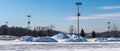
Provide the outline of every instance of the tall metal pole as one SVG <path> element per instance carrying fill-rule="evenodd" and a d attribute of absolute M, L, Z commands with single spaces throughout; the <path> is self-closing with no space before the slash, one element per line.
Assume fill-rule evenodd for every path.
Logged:
<path fill-rule="evenodd" d="M 110 24 L 109 26 L 110 22 L 107 22 L 108 26 L 108 38 L 110 35 Z"/>
<path fill-rule="evenodd" d="M 28 19 L 28 23 L 27 21 L 28 25 L 28 33 L 30 36 L 30 19 L 31 15 L 27 15 Z"/>
<path fill-rule="evenodd" d="M 76 2 L 77 8 L 78 6 L 77 11 L 78 9 L 77 13 L 78 21 L 77 20 L 78 28 L 77 26 L 78 30 L 78 36 L 79 34 L 79 15 L 80 17 L 79 9 L 79 5 L 83 4 L 79 2 Z"/>

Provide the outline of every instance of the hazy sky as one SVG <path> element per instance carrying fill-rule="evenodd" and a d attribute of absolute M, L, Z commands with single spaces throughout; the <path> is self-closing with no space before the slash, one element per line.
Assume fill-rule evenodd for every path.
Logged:
<path fill-rule="evenodd" d="M 5 23 L 6 21 L 10 22 L 7 24 L 10 26 L 12 26 L 27 27 L 27 17 L 25 16 L 29 15 L 33 16 L 31 18 L 31 27 L 40 26 L 46 26 L 55 25 L 57 30 L 66 31 L 68 31 L 70 26 L 70 25 L 74 25 L 74 28 L 76 28 L 76 24 L 77 22 L 76 18 L 77 6 L 76 7 L 75 2 L 79 1 L 80 3 L 81 1 L 82 5 L 80 5 L 80 14 L 81 12 L 80 21 L 80 30 L 82 27 L 85 31 L 86 32 L 90 32 L 94 30 L 97 32 L 107 31 L 107 22 L 109 21 L 111 22 L 111 26 L 115 24 L 118 26 L 120 26 L 120 0 L 0 0 L 0 25 L 6 24 Z"/>

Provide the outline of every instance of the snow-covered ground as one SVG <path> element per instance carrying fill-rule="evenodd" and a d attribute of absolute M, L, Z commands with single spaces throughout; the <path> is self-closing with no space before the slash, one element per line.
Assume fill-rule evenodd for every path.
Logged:
<path fill-rule="evenodd" d="M 114 42 L 109 43 L 111 42 L 100 42 L 102 43 L 96 42 L 63 42 L 65 43 L 61 42 L 63 43 L 53 42 L 48 42 L 50 43 L 46 42 L 22 42 L 8 41 L 0 41 L 0 51 L 120 51 L 120 43 Z"/>
<path fill-rule="evenodd" d="M 1 38 L 18 38 L 15 40 L 0 40 L 0 51 L 120 51 L 120 38 L 107 38 L 109 39 L 97 38 L 98 39 L 94 38 L 90 38 L 92 39 L 87 38 L 83 38 L 77 35 L 72 35 L 61 33 L 58 34 L 52 37 L 38 37 L 28 36 L 24 36 L 20 38 L 19 38 L 12 36 L 6 36 L 2 37 L 1 35 Z"/>

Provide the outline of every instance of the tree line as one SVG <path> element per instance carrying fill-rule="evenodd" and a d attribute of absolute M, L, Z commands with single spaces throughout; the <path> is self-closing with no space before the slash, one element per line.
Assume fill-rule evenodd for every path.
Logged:
<path fill-rule="evenodd" d="M 87 37 L 88 35 L 90 39 L 91 38 L 102 37 L 104 38 L 115 37 L 117 38 L 120 37 L 120 33 L 119 28 L 116 24 L 112 26 L 111 25 L 110 30 L 104 31 L 106 32 L 97 33 L 93 30 L 92 32 L 87 34 L 87 33 L 84 32 L 83 28 L 82 28 L 80 33 L 78 34 L 76 30 L 73 25 L 71 25 L 69 30 L 69 34 L 75 34 L 79 35 L 83 37 Z M 89 35 L 90 35 L 91 36 L 89 36 Z"/>
<path fill-rule="evenodd" d="M 51 27 L 44 27 L 38 26 L 33 28 L 35 29 L 31 30 L 26 28 L 20 27 L 16 27 L 12 26 L 14 27 L 8 27 L 7 25 L 3 25 L 1 26 L 0 27 L 0 35 L 6 35 L 19 36 L 27 36 L 25 35 L 32 36 L 42 36 L 40 37 L 45 36 L 53 36 L 55 34 L 59 33 L 60 31 L 53 30 L 53 29 L 52 25 Z"/>

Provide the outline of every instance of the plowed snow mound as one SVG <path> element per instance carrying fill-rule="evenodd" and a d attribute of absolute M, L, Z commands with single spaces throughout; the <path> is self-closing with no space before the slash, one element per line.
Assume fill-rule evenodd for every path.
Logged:
<path fill-rule="evenodd" d="M 84 42 L 88 41 L 84 38 L 80 36 L 76 35 L 71 35 L 63 33 L 58 33 L 60 34 L 55 35 L 52 37 L 38 37 L 28 36 L 24 36 L 21 38 L 14 41 L 19 41 L 32 42 Z"/>
<path fill-rule="evenodd" d="M 21 41 L 28 42 L 32 42 L 33 40 L 33 36 L 23 36 L 22 38 L 14 40 L 17 41 Z"/>
<path fill-rule="evenodd" d="M 52 38 L 58 41 L 59 42 L 86 42 L 87 40 L 86 39 L 81 37 L 82 36 L 75 35 L 71 35 L 63 33 L 59 33 L 59 34 L 53 36 Z"/>
<path fill-rule="evenodd" d="M 69 39 L 70 38 L 67 34 L 63 33 L 59 33 L 59 34 L 53 36 L 52 38 L 57 39 Z"/>
<path fill-rule="evenodd" d="M 58 42 L 54 39 L 49 37 L 37 37 L 32 39 L 34 40 L 32 41 L 37 42 Z"/>
<path fill-rule="evenodd" d="M 29 42 L 58 42 L 56 40 L 50 37 L 38 37 L 26 36 L 21 37 L 23 38 L 17 39 L 14 41 L 18 41 Z"/>

